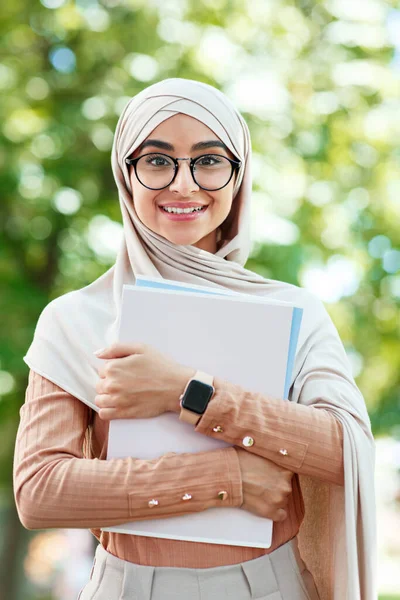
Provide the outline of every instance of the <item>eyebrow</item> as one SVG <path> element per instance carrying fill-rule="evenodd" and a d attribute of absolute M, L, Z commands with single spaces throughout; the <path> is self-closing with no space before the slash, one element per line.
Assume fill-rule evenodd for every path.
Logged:
<path fill-rule="evenodd" d="M 222 142 L 218 140 L 210 140 L 196 143 L 191 146 L 191 151 L 200 150 L 206 149 L 214 147 L 218 147 L 223 148 L 226 152 L 230 152 L 226 145 Z M 155 139 L 148 139 L 140 147 L 141 151 L 145 148 L 149 146 L 153 146 L 162 149 L 167 150 L 174 151 L 175 149 L 173 145 L 167 142 L 161 140 Z"/>

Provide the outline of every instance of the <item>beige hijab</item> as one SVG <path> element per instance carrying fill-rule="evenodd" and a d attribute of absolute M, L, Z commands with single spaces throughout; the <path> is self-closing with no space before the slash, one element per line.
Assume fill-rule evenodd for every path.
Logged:
<path fill-rule="evenodd" d="M 123 284 L 135 284 L 135 275 L 145 275 L 202 285 L 227 288 L 235 291 L 289 301 L 303 308 L 303 319 L 288 400 L 331 411 L 343 424 L 344 439 L 345 487 L 338 487 L 300 476 L 305 502 L 306 516 L 299 535 L 300 547 L 308 568 L 313 572 L 322 600 L 375 600 L 375 559 L 374 444 L 364 401 L 352 377 L 349 364 L 339 336 L 322 303 L 306 290 L 280 281 L 267 280 L 243 268 L 250 251 L 251 153 L 250 135 L 247 125 L 227 96 L 211 86 L 192 80 L 174 78 L 161 81 L 145 89 L 129 101 L 118 120 L 112 152 L 112 167 L 118 190 L 123 222 L 124 236 L 114 265 L 98 279 L 84 288 L 66 294 L 54 300 L 45 307 L 38 321 L 33 341 L 24 359 L 28 366 L 89 405 L 94 403 L 98 361 L 92 351 L 116 342 Z M 222 246 L 215 254 L 190 246 L 177 246 L 146 227 L 139 219 L 135 211 L 126 159 L 139 146 L 156 126 L 178 112 L 197 118 L 211 129 L 242 163 L 234 188 L 234 199 L 230 215 L 222 227 Z"/>

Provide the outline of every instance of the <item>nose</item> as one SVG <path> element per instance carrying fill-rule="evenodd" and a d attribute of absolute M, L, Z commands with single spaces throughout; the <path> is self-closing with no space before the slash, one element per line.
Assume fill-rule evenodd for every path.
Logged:
<path fill-rule="evenodd" d="M 187 160 L 183 160 L 178 162 L 178 170 L 174 180 L 169 187 L 170 191 L 178 193 L 183 196 L 187 196 L 196 192 L 200 189 L 194 180 L 191 173 L 189 161 Z"/>

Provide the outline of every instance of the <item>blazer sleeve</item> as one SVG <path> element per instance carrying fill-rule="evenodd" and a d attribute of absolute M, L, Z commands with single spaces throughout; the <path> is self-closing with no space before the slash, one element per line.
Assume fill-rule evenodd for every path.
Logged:
<path fill-rule="evenodd" d="M 26 529 L 67 528 L 95 528 L 113 526 L 131 521 L 180 515 L 202 511 L 210 507 L 227 506 L 239 506 L 243 503 L 240 467 L 236 451 L 232 447 L 194 454 L 168 454 L 153 460 L 143 460 L 132 457 L 107 460 L 83 458 L 83 444 L 90 417 L 90 408 L 52 382 L 31 370 L 25 400 L 20 410 L 20 421 L 16 437 L 13 470 L 14 495 L 19 518 Z M 223 501 L 217 495 L 222 490 L 229 492 Z"/>

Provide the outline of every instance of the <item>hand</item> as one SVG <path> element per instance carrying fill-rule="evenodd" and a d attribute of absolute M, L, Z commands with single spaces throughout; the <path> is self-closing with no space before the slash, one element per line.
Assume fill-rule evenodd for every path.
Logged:
<path fill-rule="evenodd" d="M 96 391 L 95 404 L 100 408 L 99 417 L 105 420 L 132 418 L 151 418 L 168 411 L 180 412 L 179 398 L 188 381 L 195 373 L 195 369 L 182 365 L 149 345 L 139 344 L 115 344 L 95 355 L 99 358 L 107 360 L 98 369 L 100 378 L 96 385 Z"/>
<path fill-rule="evenodd" d="M 284 521 L 287 517 L 287 508 L 289 496 L 292 491 L 291 479 L 294 473 L 277 465 L 273 462 L 267 459 L 251 453 L 241 448 L 235 447 L 238 454 L 242 476 L 243 496 L 243 501 L 242 508 L 259 516 L 270 519 L 274 521 Z"/>

